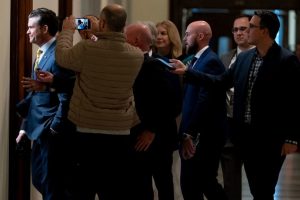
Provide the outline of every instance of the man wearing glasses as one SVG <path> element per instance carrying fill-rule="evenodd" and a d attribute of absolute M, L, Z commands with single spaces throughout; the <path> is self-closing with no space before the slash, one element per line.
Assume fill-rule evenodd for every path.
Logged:
<path fill-rule="evenodd" d="M 222 151 L 221 159 L 221 163 L 223 175 L 224 189 L 227 195 L 230 200 L 241 200 L 241 185 L 242 163 L 235 146 L 234 146 L 232 142 L 233 127 L 233 97 L 234 89 L 230 88 L 226 94 L 227 116 L 227 127 L 226 142 Z M 250 49 L 255 46 L 248 44 L 249 32 L 249 22 L 252 16 L 246 15 L 240 15 L 235 18 L 233 25 L 232 31 L 234 40 L 237 46 L 236 48 L 221 56 L 221 60 L 225 66 L 225 67 L 230 68 L 235 61 L 238 54 L 242 52 Z"/>

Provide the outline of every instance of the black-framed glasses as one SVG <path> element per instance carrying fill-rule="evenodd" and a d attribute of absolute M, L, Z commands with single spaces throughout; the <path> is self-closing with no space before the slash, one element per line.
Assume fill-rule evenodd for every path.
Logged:
<path fill-rule="evenodd" d="M 248 27 L 242 26 L 240 27 L 233 27 L 232 29 L 232 33 L 237 33 L 238 31 L 243 32 L 246 30 L 247 30 Z"/>
<path fill-rule="evenodd" d="M 249 27 L 250 29 L 257 28 L 262 28 L 264 27 L 259 25 L 255 25 L 251 23 L 250 22 Z"/>

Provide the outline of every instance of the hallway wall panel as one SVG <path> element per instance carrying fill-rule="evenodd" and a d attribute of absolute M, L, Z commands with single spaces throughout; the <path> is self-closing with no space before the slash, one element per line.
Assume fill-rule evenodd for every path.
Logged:
<path fill-rule="evenodd" d="M 8 157 L 9 153 L 9 109 L 8 104 L 9 106 L 9 86 L 10 68 L 9 70 L 10 62 L 10 0 L 2 0 L 0 10 L 1 16 L 3 16 L 2 21 L 2 25 L 0 33 L 0 84 L 0 145 L 0 199 L 2 200 L 8 199 L 8 176 L 9 171 L 8 169 L 9 161 Z"/>

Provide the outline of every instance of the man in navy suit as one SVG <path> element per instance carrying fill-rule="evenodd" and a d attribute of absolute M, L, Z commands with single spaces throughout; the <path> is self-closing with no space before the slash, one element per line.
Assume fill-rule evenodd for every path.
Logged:
<path fill-rule="evenodd" d="M 174 73 L 183 74 L 193 83 L 209 85 L 226 90 L 234 86 L 233 117 L 234 135 L 232 141 L 239 150 L 242 159 L 249 184 L 251 193 L 255 200 L 273 200 L 276 186 L 279 174 L 286 155 L 297 151 L 297 146 L 299 143 L 299 124 L 300 100 L 298 95 L 300 84 L 300 63 L 296 56 L 291 52 L 281 47 L 274 41 L 280 26 L 280 23 L 276 15 L 270 11 L 255 11 L 253 16 L 250 21 L 249 32 L 249 43 L 255 45 L 256 48 L 240 53 L 232 67 L 220 76 L 213 76 L 193 70 L 189 69 L 179 61 L 173 59 L 173 64 L 177 68 Z"/>
<path fill-rule="evenodd" d="M 189 200 L 204 199 L 204 194 L 208 200 L 225 200 L 227 198 L 223 189 L 216 179 L 222 148 L 224 144 L 224 125 L 226 117 L 225 91 L 223 90 L 192 83 L 185 82 L 182 116 L 180 131 L 182 138 L 182 142 L 181 153 L 182 157 L 181 176 L 181 187 L 184 199 Z M 209 24 L 204 21 L 195 21 L 188 25 L 184 37 L 184 41 L 186 45 L 187 54 L 195 54 L 194 62 L 189 65 L 190 69 L 216 75 L 223 73 L 225 68 L 218 56 L 210 49 L 209 42 L 212 36 L 212 31 Z"/>
<path fill-rule="evenodd" d="M 16 141 L 19 143 L 25 135 L 33 141 L 32 148 L 32 180 L 33 184 L 42 195 L 44 200 L 60 200 L 65 199 L 63 195 L 64 185 L 64 167 L 66 167 L 66 156 L 64 148 L 66 148 L 67 134 L 70 130 L 71 126 L 67 120 L 67 115 L 72 88 L 71 84 L 64 84 L 68 87 L 63 86 L 59 87 L 56 91 L 52 90 L 45 84 L 42 91 L 36 91 L 27 84 L 27 88 L 30 90 L 26 97 L 17 104 L 17 110 L 20 116 L 24 118 Z M 37 83 L 34 67 L 37 67 L 44 71 L 49 71 L 55 75 L 65 79 L 71 81 L 71 72 L 61 68 L 56 64 L 55 57 L 56 36 L 58 29 L 58 21 L 55 13 L 45 8 L 38 8 L 30 13 L 28 19 L 28 29 L 27 33 L 31 43 L 36 44 L 42 52 L 38 60 L 35 61 L 32 72 L 32 78 L 29 82 L 33 85 Z M 28 77 L 25 82 L 29 80 Z"/>

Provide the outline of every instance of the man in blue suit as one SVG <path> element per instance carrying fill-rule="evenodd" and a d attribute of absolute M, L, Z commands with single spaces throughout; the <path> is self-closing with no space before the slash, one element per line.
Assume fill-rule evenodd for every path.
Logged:
<path fill-rule="evenodd" d="M 71 126 L 67 119 L 67 115 L 72 88 L 72 84 L 66 84 L 54 90 L 44 84 L 43 91 L 36 91 L 26 87 L 31 90 L 24 99 L 17 104 L 17 110 L 20 116 L 24 118 L 16 141 L 18 144 L 25 135 L 33 141 L 32 148 L 32 180 L 33 184 L 42 195 L 44 200 L 59 200 L 66 199 L 63 197 L 64 183 L 63 177 L 65 173 L 64 168 L 66 165 L 66 157 L 65 150 L 67 139 L 67 131 L 70 131 Z M 56 64 L 55 57 L 56 36 L 58 29 L 58 21 L 55 13 L 45 8 L 38 8 L 30 13 L 28 19 L 28 29 L 27 33 L 31 43 L 36 44 L 42 53 L 36 60 L 32 72 L 32 85 L 37 84 L 35 68 L 39 68 L 44 71 L 48 71 L 59 77 L 66 79 L 66 82 L 72 81 L 71 72 L 61 68 Z"/>
<path fill-rule="evenodd" d="M 181 187 L 184 199 L 189 200 L 204 199 L 204 194 L 208 200 L 225 200 L 227 198 L 223 189 L 216 179 L 221 152 L 224 142 L 224 125 L 226 117 L 225 90 L 218 89 L 188 82 L 185 82 L 182 117 L 180 132 L 183 137 L 181 151 L 182 156 L 181 177 Z M 188 25 L 185 35 L 184 40 L 188 54 L 196 54 L 189 67 L 194 70 L 216 75 L 223 73 L 225 68 L 218 56 L 210 49 L 209 42 L 212 36 L 212 31 L 209 24 L 204 21 L 195 21 Z"/>
<path fill-rule="evenodd" d="M 298 95 L 300 84 L 300 63 L 296 56 L 291 52 L 281 47 L 274 41 L 280 26 L 280 23 L 276 15 L 270 11 L 255 11 L 253 16 L 250 21 L 249 32 L 249 43 L 257 47 L 248 51 L 240 53 L 232 67 L 220 76 L 214 76 L 188 69 L 179 61 L 173 59 L 173 63 L 176 67 L 175 73 L 180 74 L 185 73 L 186 78 L 195 84 L 208 85 L 226 90 L 234 86 L 233 117 L 233 121 L 234 133 L 232 142 L 239 149 L 249 184 L 251 193 L 255 200 L 273 200 L 276 186 L 279 174 L 286 155 L 297 151 L 297 146 L 299 143 L 299 124 L 300 100 Z"/>

